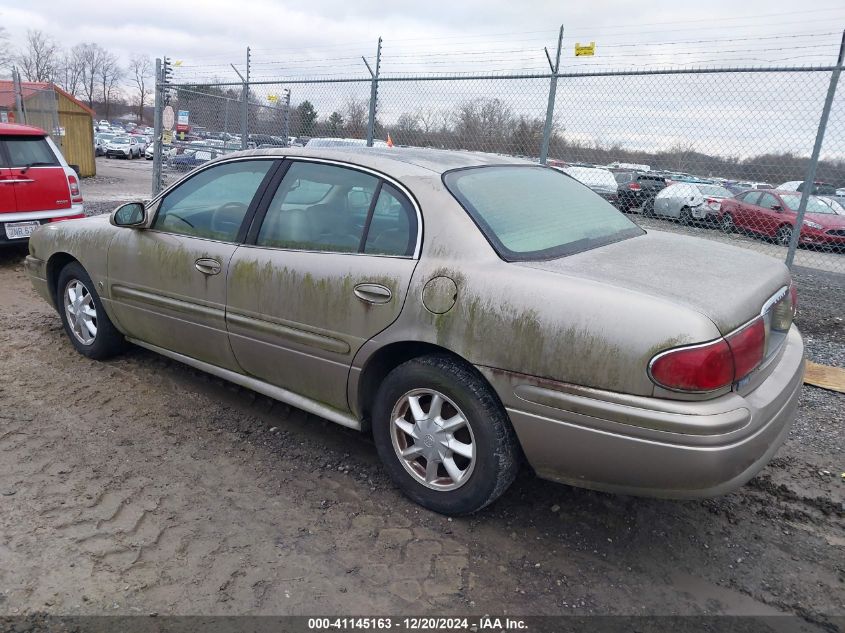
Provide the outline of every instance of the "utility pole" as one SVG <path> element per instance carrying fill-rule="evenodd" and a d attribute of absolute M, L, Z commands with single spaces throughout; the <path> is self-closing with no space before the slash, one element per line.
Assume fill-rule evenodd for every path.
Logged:
<path fill-rule="evenodd" d="M 377 108 L 378 81 L 380 69 L 380 64 L 382 43 L 382 39 L 380 36 L 378 40 L 375 70 L 373 71 L 366 59 L 362 57 L 363 60 L 372 77 L 369 110 L 367 134 L 367 146 L 372 148 L 374 136 L 375 119 Z"/>
<path fill-rule="evenodd" d="M 540 164 L 545 165 L 547 160 L 550 142 L 554 112 L 557 85 L 563 35 L 565 26 L 561 25 L 559 31 L 555 61 L 553 64 L 547 48 L 544 48 L 552 73 L 550 81 L 550 85 L 547 109 L 539 160 Z"/>

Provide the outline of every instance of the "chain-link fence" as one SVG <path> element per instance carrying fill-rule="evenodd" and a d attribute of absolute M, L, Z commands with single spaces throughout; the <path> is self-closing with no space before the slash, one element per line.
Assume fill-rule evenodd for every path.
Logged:
<path fill-rule="evenodd" d="M 15 72 L 11 81 L 0 81 L 0 122 L 25 124 L 41 128 L 47 132 L 58 146 L 62 148 L 63 136 L 59 119 L 58 106 L 55 93 L 52 87 L 37 85 L 30 82 L 22 82 Z"/>
<path fill-rule="evenodd" d="M 745 68 L 510 75 L 382 76 L 287 80 L 244 83 L 158 83 L 157 122 L 165 106 L 171 106 L 182 122 L 169 144 L 161 145 L 160 171 L 165 182 L 219 155 L 247 147 L 324 146 L 332 144 L 384 144 L 492 152 L 544 162 L 583 182 L 647 228 L 686 233 L 758 251 L 795 265 L 845 274 L 845 95 L 836 92 L 842 63 L 841 54 L 837 66 Z M 156 178 L 155 190 L 164 182 Z"/>

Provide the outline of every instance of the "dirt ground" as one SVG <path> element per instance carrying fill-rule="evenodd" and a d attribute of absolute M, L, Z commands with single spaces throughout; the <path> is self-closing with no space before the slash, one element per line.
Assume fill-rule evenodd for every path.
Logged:
<path fill-rule="evenodd" d="M 363 436 L 137 348 L 110 362 L 96 363 L 77 354 L 64 336 L 58 315 L 32 292 L 22 268 L 22 250 L 0 250 L 0 594 L 0 616 L 41 612 L 60 614 L 515 614 L 797 614 L 812 628 L 830 630 L 845 611 L 845 396 L 805 386 L 798 418 L 786 444 L 763 472 L 738 492 L 713 500 L 686 502 L 652 500 L 590 492 L 538 480 L 526 469 L 502 499 L 476 516 L 451 520 L 414 506 L 397 492 L 380 468 L 372 441 Z M 842 277 L 798 272 L 810 358 L 843 366 Z"/>

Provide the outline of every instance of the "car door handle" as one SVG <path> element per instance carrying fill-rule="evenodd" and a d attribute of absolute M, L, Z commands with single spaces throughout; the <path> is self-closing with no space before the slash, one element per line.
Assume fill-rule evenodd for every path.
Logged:
<path fill-rule="evenodd" d="M 212 258 L 201 258 L 196 260 L 195 265 L 196 269 L 200 272 L 207 275 L 218 275 L 221 271 L 221 266 L 220 262 Z"/>
<path fill-rule="evenodd" d="M 366 302 L 374 304 L 384 304 L 390 301 L 392 297 L 391 290 L 381 284 L 365 283 L 354 286 L 354 294 L 360 299 Z"/>
<path fill-rule="evenodd" d="M 4 180 L 0 180 L 0 183 L 28 183 L 35 182 L 31 179 L 21 178 L 9 178 Z"/>

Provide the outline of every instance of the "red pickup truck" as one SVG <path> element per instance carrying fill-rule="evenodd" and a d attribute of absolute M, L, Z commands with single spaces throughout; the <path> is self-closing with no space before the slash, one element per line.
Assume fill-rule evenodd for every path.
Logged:
<path fill-rule="evenodd" d="M 43 130 L 32 126 L 0 123 L 0 245 L 26 243 L 31 233 L 41 224 L 54 221 L 84 217 L 83 200 L 77 175 L 68 165 L 58 148 Z"/>

